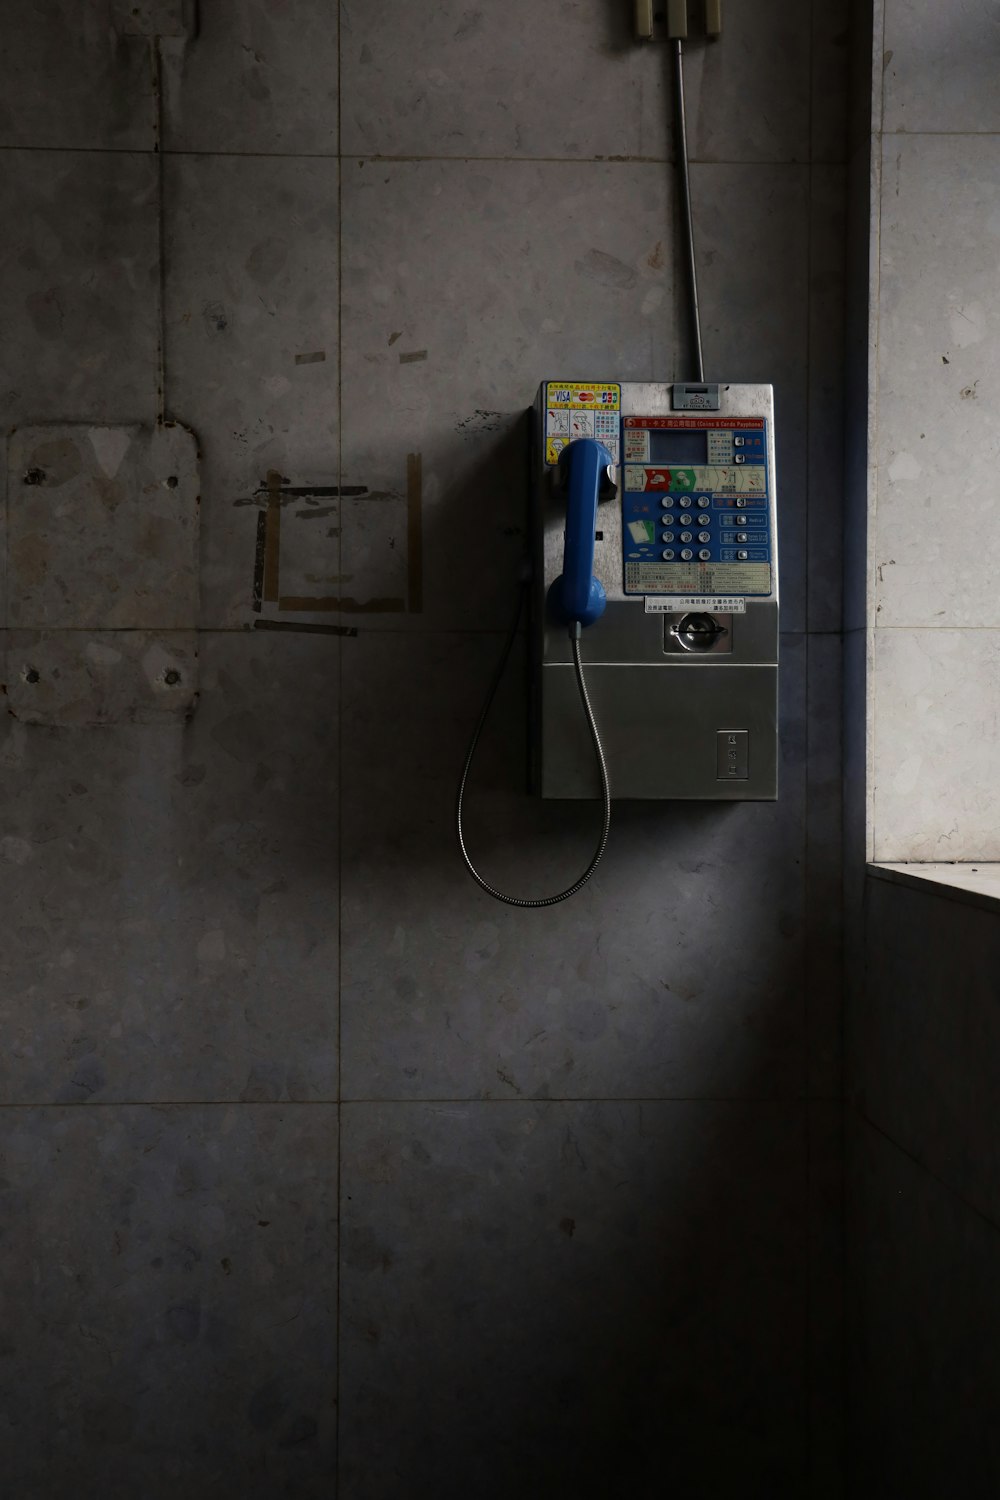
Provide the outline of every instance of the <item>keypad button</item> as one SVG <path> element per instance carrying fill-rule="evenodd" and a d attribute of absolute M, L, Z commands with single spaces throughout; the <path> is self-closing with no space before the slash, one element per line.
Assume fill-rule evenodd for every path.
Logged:
<path fill-rule="evenodd" d="M 738 448 L 744 446 L 745 440 L 743 436 L 737 435 L 733 438 L 734 446 Z"/>
<path fill-rule="evenodd" d="M 748 539 L 748 534 L 745 532 L 737 532 L 735 539 L 740 542 L 746 542 Z"/>
<path fill-rule="evenodd" d="M 735 505 L 737 509 L 742 509 L 746 507 L 746 500 L 742 498 L 737 498 L 735 501 Z"/>
<path fill-rule="evenodd" d="M 701 561 L 708 561 L 711 556 L 710 549 L 704 548 L 699 551 L 698 556 Z"/>
<path fill-rule="evenodd" d="M 692 523 L 692 515 L 685 513 L 680 515 L 679 519 L 681 526 L 690 526 Z"/>
<path fill-rule="evenodd" d="M 701 527 L 710 524 L 711 516 L 707 513 L 702 513 L 698 515 L 698 522 Z"/>
<path fill-rule="evenodd" d="M 689 542 L 693 539 L 691 531 L 682 531 L 679 535 L 680 542 Z"/>
<path fill-rule="evenodd" d="M 689 548 L 683 548 L 680 553 L 681 560 L 687 561 L 691 560 L 693 556 L 693 551 Z"/>
<path fill-rule="evenodd" d="M 742 561 L 747 560 L 748 556 L 748 552 L 745 550 L 737 550 L 737 559 Z"/>
<path fill-rule="evenodd" d="M 738 465 L 745 464 L 746 459 L 744 454 L 738 453 L 734 455 L 734 462 Z"/>
<path fill-rule="evenodd" d="M 711 532 L 703 530 L 698 533 L 698 538 L 699 542 L 704 543 L 711 541 Z"/>
<path fill-rule="evenodd" d="M 661 505 L 664 509 L 668 509 L 673 505 L 673 500 L 670 496 L 665 494 L 661 498 Z"/>
<path fill-rule="evenodd" d="M 675 553 L 673 549 L 669 548 L 664 548 L 661 554 L 663 560 L 669 561 L 674 559 Z"/>
<path fill-rule="evenodd" d="M 663 532 L 661 539 L 664 543 L 669 543 L 674 541 L 674 533 L 668 530 Z"/>

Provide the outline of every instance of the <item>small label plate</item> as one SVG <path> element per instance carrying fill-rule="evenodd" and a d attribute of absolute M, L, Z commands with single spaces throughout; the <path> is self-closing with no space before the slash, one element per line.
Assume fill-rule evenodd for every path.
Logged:
<path fill-rule="evenodd" d="M 717 735 L 717 781 L 747 780 L 749 775 L 749 730 L 718 730 Z"/>

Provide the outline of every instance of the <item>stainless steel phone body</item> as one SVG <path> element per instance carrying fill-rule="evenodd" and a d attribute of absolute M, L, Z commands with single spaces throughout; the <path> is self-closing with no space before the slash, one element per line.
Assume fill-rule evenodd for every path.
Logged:
<path fill-rule="evenodd" d="M 576 683 L 567 629 L 551 590 L 563 566 L 565 503 L 556 484 L 558 451 L 576 435 L 598 436 L 612 459 L 618 492 L 599 505 L 593 570 L 608 595 L 605 613 L 581 636 L 586 678 L 609 766 L 612 794 L 617 798 L 652 799 L 771 800 L 777 797 L 778 732 L 778 630 L 777 499 L 772 388 L 768 385 L 732 384 L 698 388 L 656 383 L 546 382 L 541 386 L 533 415 L 531 525 L 533 548 L 532 610 L 531 775 L 533 789 L 545 798 L 592 798 L 599 795 L 598 778 Z"/>

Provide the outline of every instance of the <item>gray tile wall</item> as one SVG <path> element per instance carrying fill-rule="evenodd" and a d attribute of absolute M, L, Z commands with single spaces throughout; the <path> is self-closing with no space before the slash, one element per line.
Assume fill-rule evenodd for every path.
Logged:
<path fill-rule="evenodd" d="M 872 633 L 872 847 L 877 861 L 995 860 L 1000 846 L 992 750 L 995 725 L 990 707 L 1000 688 L 1000 628 L 993 564 L 999 538 L 995 512 L 995 445 L 991 436 L 1000 397 L 1000 356 L 993 309 L 1000 214 L 1000 105 L 985 80 L 996 59 L 1000 28 L 995 9 L 960 0 L 943 7 L 930 0 L 885 0 L 882 42 L 883 86 L 874 147 L 879 163 L 874 197 L 879 221 L 877 273 L 871 284 L 878 418 L 871 445 L 875 474 L 870 532 L 869 581 Z"/>
<path fill-rule="evenodd" d="M 849 1493 L 862 1497 L 993 1496 L 1000 1486 L 1000 1459 L 994 1434 L 1000 1375 L 995 1360 L 1000 1208 L 995 1148 L 997 914 L 945 889 L 913 889 L 865 868 L 866 859 L 969 861 L 996 851 L 993 754 L 998 622 L 988 586 L 993 552 L 991 445 L 980 413 L 996 406 L 996 341 L 990 328 L 991 245 L 996 235 L 996 97 L 983 82 L 996 56 L 997 18 L 966 0 L 943 7 L 926 0 L 858 0 L 855 22 L 856 103 L 850 128 L 851 255 L 848 390 L 845 702 L 848 1225 Z M 962 473 L 961 499 L 952 503 L 948 475 Z"/>
<path fill-rule="evenodd" d="M 632 44 L 628 3 L 473 5 L 251 0 L 201 7 L 198 34 L 180 35 L 184 7 L 160 7 L 169 38 L 123 35 L 121 5 L 11 0 L 3 14 L 1 384 L 4 423 L 179 420 L 201 448 L 200 699 L 191 721 L 72 730 L 6 719 L 0 753 L 9 812 L 0 843 L 6 914 L 0 1090 L 7 1277 L 13 1301 L 0 1349 L 3 1466 L 26 1495 L 330 1495 L 360 1500 L 579 1494 L 830 1497 L 841 1494 L 840 1003 L 840 560 L 846 5 L 759 0 L 730 8 L 722 44 L 690 48 L 689 106 L 708 368 L 720 377 L 775 383 L 783 550 L 782 795 L 777 805 L 620 805 L 602 871 L 574 902 L 546 914 L 496 907 L 461 872 L 450 824 L 459 761 L 508 620 L 523 543 L 523 409 L 551 373 L 670 379 L 685 373 L 664 51 Z M 475 852 L 501 883 L 551 887 L 588 856 L 593 812 L 523 797 L 523 666 L 505 682 L 469 807 Z"/>

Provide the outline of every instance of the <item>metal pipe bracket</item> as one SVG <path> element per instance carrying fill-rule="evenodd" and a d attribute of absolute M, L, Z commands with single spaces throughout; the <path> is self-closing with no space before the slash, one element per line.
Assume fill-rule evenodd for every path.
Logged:
<path fill-rule="evenodd" d="M 687 40 L 691 31 L 695 34 L 702 34 L 710 40 L 719 39 L 722 31 L 722 0 L 635 0 L 635 30 L 637 39 L 651 41 Z"/>

